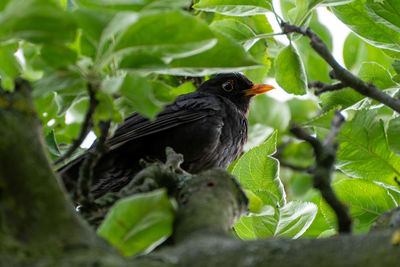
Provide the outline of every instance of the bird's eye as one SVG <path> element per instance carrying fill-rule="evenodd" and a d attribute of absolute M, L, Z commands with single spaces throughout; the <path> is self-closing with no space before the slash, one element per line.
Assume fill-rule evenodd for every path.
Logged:
<path fill-rule="evenodd" d="M 231 92 L 232 91 L 234 87 L 233 86 L 233 81 L 226 81 L 228 82 L 224 82 L 222 85 L 222 89 L 227 92 Z"/>

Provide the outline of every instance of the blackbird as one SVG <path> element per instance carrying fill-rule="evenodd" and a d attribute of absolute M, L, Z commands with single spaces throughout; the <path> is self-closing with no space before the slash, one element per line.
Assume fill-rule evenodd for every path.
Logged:
<path fill-rule="evenodd" d="M 137 113 L 130 114 L 117 129 L 114 135 L 106 143 L 109 149 L 101 156 L 93 170 L 93 184 L 91 190 L 93 196 L 97 198 L 109 191 L 118 191 L 128 183 L 141 168 L 139 160 L 149 158 L 163 161 L 165 157 L 165 147 L 167 146 L 184 155 L 183 169 L 191 173 L 195 173 L 215 167 L 226 168 L 239 156 L 247 139 L 248 129 L 248 123 L 247 118 L 250 101 L 253 96 L 266 92 L 273 89 L 272 85 L 254 84 L 243 75 L 239 73 L 224 73 L 215 76 L 200 85 L 195 92 L 178 96 L 174 102 L 166 106 L 163 111 L 159 113 L 153 122 Z M 84 158 L 84 155 L 62 167 L 59 171 L 64 181 L 77 181 L 79 174 L 79 168 Z M 66 183 L 67 190 L 74 185 Z"/>

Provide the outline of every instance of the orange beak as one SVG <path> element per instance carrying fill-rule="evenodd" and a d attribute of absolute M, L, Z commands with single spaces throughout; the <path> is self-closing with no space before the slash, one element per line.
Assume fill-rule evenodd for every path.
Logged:
<path fill-rule="evenodd" d="M 252 88 L 245 90 L 243 90 L 243 91 L 246 96 L 250 96 L 262 94 L 267 92 L 273 89 L 274 89 L 274 87 L 270 85 L 266 84 L 254 84 Z"/>

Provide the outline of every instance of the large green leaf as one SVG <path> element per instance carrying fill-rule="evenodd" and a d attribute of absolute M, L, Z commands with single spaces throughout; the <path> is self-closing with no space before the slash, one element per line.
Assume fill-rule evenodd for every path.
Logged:
<path fill-rule="evenodd" d="M 298 95 L 302 95 L 306 93 L 307 83 L 307 79 L 305 73 L 304 67 L 301 59 L 295 47 L 291 45 L 289 45 L 281 51 L 276 60 L 276 64 L 275 68 L 276 74 L 276 81 L 286 92 Z"/>
<path fill-rule="evenodd" d="M 331 8 L 334 14 L 354 32 L 362 38 L 367 42 L 375 46 L 382 48 L 400 51 L 400 32 L 394 30 L 390 28 L 383 24 L 377 22 L 372 19 L 368 14 L 365 9 L 365 0 L 358 0 L 351 3 L 344 5 L 332 7 Z"/>
<path fill-rule="evenodd" d="M 377 118 L 377 110 L 358 110 L 352 120 L 343 126 L 337 139 L 340 145 L 337 157 L 337 164 L 338 168 L 348 175 L 354 177 L 358 177 L 370 180 L 382 182 L 395 185 L 394 176 L 400 176 L 400 158 L 391 151 L 387 140 L 383 122 Z"/>
<path fill-rule="evenodd" d="M 175 59 L 166 66 L 158 65 L 155 64 L 148 69 L 158 73 L 176 75 L 203 76 L 216 73 L 240 71 L 247 69 L 256 68 L 262 66 L 251 58 L 246 52 L 241 45 L 226 37 L 221 35 L 220 36 L 216 35 L 218 39 L 217 44 L 212 48 L 204 52 L 188 57 Z M 120 67 L 132 70 L 147 69 L 140 66 L 138 68 L 134 61 L 123 61 Z"/>
<path fill-rule="evenodd" d="M 356 233 L 361 233 L 366 232 L 375 220 L 380 217 L 383 213 L 392 209 L 397 206 L 397 203 L 384 187 L 378 185 L 372 182 L 361 179 L 342 179 L 335 183 L 334 182 L 333 188 L 341 201 L 348 205 L 350 209 L 351 216 L 353 220 L 353 227 Z M 336 225 L 336 218 L 332 210 L 325 202 L 321 202 L 321 209 L 327 219 L 331 224 Z"/>
<path fill-rule="evenodd" d="M 367 13 L 376 21 L 382 23 L 396 31 L 400 31 L 400 1 L 396 0 L 384 0 L 380 1 L 374 0 L 367 0 L 366 7 Z"/>
<path fill-rule="evenodd" d="M 132 74 L 126 75 L 120 89 L 120 93 L 129 100 L 131 104 L 135 109 L 135 110 L 143 115 L 148 117 L 154 119 L 156 115 L 161 109 L 162 107 L 158 105 L 152 93 L 152 88 L 150 82 L 145 78 L 137 74 Z"/>
<path fill-rule="evenodd" d="M 271 206 L 264 206 L 259 213 L 243 217 L 234 227 L 237 234 L 243 239 L 249 240 L 258 238 L 277 237 L 298 238 L 306 231 L 313 221 L 316 215 L 318 210 L 317 206 L 313 203 L 308 202 L 292 201 L 280 208 L 275 208 Z"/>
<path fill-rule="evenodd" d="M 174 209 L 169 200 L 165 188 L 147 193 L 137 194 L 119 201 L 112 207 L 98 230 L 98 234 L 109 241 L 112 244 L 125 256 L 130 256 L 143 251 L 152 249 L 166 239 L 171 234 L 174 215 Z"/>
<path fill-rule="evenodd" d="M 279 163 L 275 158 L 270 157 L 276 150 L 277 132 L 275 131 L 265 142 L 251 149 L 241 157 L 233 169 L 232 174 L 236 176 L 244 188 L 250 190 L 262 200 L 264 205 L 270 205 L 274 207 L 279 206 L 283 206 L 285 203 L 285 193 L 283 189 L 283 186 L 278 175 L 278 169 Z"/>
<path fill-rule="evenodd" d="M 271 11 L 271 0 L 201 0 L 193 6 L 193 8 L 204 11 L 220 13 L 225 15 L 236 16 L 249 16 L 253 15 L 264 14 L 269 11 Z"/>
<path fill-rule="evenodd" d="M 113 47 L 115 52 L 126 54 L 138 53 L 138 51 L 159 55 L 165 60 L 169 61 L 174 58 L 188 57 L 202 52 L 211 48 L 216 44 L 217 40 L 205 22 L 183 11 L 164 11 L 166 12 L 147 13 L 143 13 L 137 19 L 131 19 L 126 22 L 128 16 L 120 16 L 122 23 L 126 26 L 121 35 L 117 37 L 115 46 Z M 135 16 L 133 13 L 131 16 Z M 173 29 L 173 35 L 171 32 Z"/>
<path fill-rule="evenodd" d="M 360 67 L 363 62 L 371 62 L 369 61 L 375 62 L 381 65 L 386 68 L 390 68 L 393 60 L 388 57 L 382 50 L 369 44 L 365 42 L 354 34 L 355 33 L 350 33 L 347 37 L 344 44 L 343 51 L 343 57 L 346 68 L 358 72 Z"/>
<path fill-rule="evenodd" d="M 36 43 L 63 42 L 72 42 L 75 36 L 75 31 L 76 27 L 71 15 L 63 10 L 58 1 L 54 0 L 14 0 L 9 3 L 0 18 L 0 41 L 10 39 L 24 39 Z"/>

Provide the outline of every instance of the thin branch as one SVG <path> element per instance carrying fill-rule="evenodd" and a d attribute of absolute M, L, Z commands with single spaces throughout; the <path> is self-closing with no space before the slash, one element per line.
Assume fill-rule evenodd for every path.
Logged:
<path fill-rule="evenodd" d="M 108 149 L 105 143 L 107 139 L 111 123 L 110 119 L 109 121 L 99 123 L 99 127 L 101 132 L 100 136 L 93 149 L 89 150 L 86 155 L 79 170 L 79 174 L 77 190 L 76 195 L 77 193 L 77 202 L 81 203 L 93 200 L 90 195 L 90 190 L 92 183 L 93 170 L 97 162 L 100 158 Z"/>
<path fill-rule="evenodd" d="M 80 131 L 78 138 L 74 139 L 72 144 L 71 146 L 66 153 L 56 160 L 54 163 L 56 165 L 71 157 L 74 152 L 78 149 L 89 132 L 93 126 L 93 116 L 95 112 L 97 106 L 99 102 L 98 101 L 95 97 L 96 90 L 95 90 L 94 86 L 90 83 L 88 84 L 89 100 L 89 106 L 85 116 L 85 118 Z"/>
<path fill-rule="evenodd" d="M 319 81 L 315 81 L 308 84 L 309 89 L 310 88 L 318 88 L 318 89 L 314 91 L 314 94 L 318 96 L 319 95 L 323 93 L 333 91 L 337 91 L 347 87 L 344 83 L 340 82 L 332 85 L 328 84 Z"/>
<path fill-rule="evenodd" d="M 335 59 L 322 39 L 309 28 L 305 29 L 296 25 L 292 25 L 282 22 L 280 25 L 285 33 L 298 33 L 302 35 L 306 36 L 310 38 L 310 44 L 313 49 L 331 66 L 334 72 L 334 77 L 339 80 L 348 87 L 352 88 L 359 93 L 363 95 L 371 98 L 379 102 L 384 104 L 394 110 L 400 113 L 400 101 L 392 97 L 380 90 L 374 85 L 371 83 L 367 83 L 363 81 L 341 66 Z"/>
<path fill-rule="evenodd" d="M 340 201 L 335 194 L 331 186 L 331 175 L 334 170 L 334 165 L 336 157 L 336 153 L 338 146 L 333 141 L 344 121 L 344 119 L 340 112 L 336 112 L 335 117 L 332 122 L 332 128 L 330 133 L 323 143 L 316 138 L 311 136 L 303 129 L 299 126 L 294 126 L 290 131 L 298 138 L 308 142 L 313 147 L 316 159 L 316 164 L 313 171 L 314 179 L 313 178 L 314 187 L 320 191 L 322 196 L 335 212 L 338 220 L 338 229 L 339 233 L 351 233 L 351 226 L 352 222 L 347 207 L 342 203 Z"/>
<path fill-rule="evenodd" d="M 335 113 L 335 115 L 331 123 L 333 125 L 329 134 L 324 140 L 323 145 L 326 146 L 324 145 L 334 144 L 334 140 L 338 134 L 340 129 L 344 123 L 345 122 L 345 118 L 344 117 L 340 112 L 341 111 L 336 110 Z"/>

